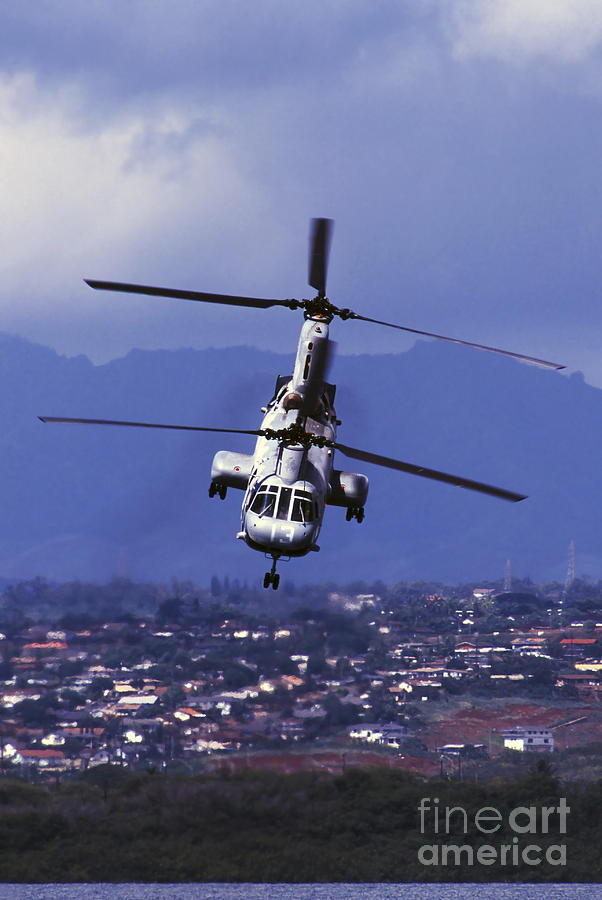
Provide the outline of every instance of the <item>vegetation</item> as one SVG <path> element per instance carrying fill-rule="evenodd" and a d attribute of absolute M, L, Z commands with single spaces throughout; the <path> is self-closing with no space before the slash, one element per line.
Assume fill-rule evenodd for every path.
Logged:
<path fill-rule="evenodd" d="M 315 882 L 494 881 L 598 881 L 601 861 L 590 853 L 602 837 L 599 811 L 602 800 L 602 781 L 580 788 L 561 789 L 548 764 L 543 760 L 520 779 L 473 784 L 436 780 L 425 782 L 403 773 L 382 769 L 352 769 L 337 777 L 309 773 L 287 776 L 247 771 L 233 776 L 225 769 L 215 776 L 177 777 L 155 774 L 133 775 L 118 767 L 98 767 L 80 779 L 50 788 L 13 780 L 0 781 L 0 882 L 106 881 Z M 567 866 L 523 865 L 424 866 L 417 860 L 418 848 L 426 843 L 490 844 L 511 843 L 514 833 L 505 823 L 496 835 L 485 836 L 472 826 L 466 835 L 456 825 L 449 836 L 420 831 L 420 799 L 438 797 L 441 806 L 462 806 L 473 823 L 475 813 L 485 806 L 498 808 L 506 824 L 509 811 L 518 806 L 558 805 L 560 796 L 566 796 L 570 811 L 566 836 L 551 827 L 550 834 L 520 835 L 520 844 L 566 844 Z"/>
<path fill-rule="evenodd" d="M 376 596 L 397 623 L 411 631 L 415 626 L 436 627 L 442 638 L 456 629 L 458 607 L 480 619 L 480 632 L 500 630 L 511 616 L 521 628 L 544 621 L 559 626 L 578 620 L 583 623 L 585 631 L 593 631 L 598 611 L 602 610 L 602 582 L 576 579 L 568 590 L 555 581 L 536 585 L 528 580 L 514 579 L 511 592 L 503 592 L 501 582 L 484 582 L 451 586 L 433 582 L 401 582 L 394 584 L 356 582 L 340 586 L 329 582 L 299 587 L 285 581 L 276 595 L 227 577 L 222 581 L 213 575 L 209 589 L 175 578 L 169 585 L 137 583 L 125 578 L 115 578 L 105 585 L 75 581 L 55 585 L 40 577 L 5 586 L 0 596 L 0 627 L 9 637 L 27 625 L 52 622 L 69 631 L 75 631 L 106 622 L 131 622 L 142 619 L 155 621 L 158 625 L 195 623 L 210 626 L 229 614 L 234 617 L 244 614 L 252 625 L 291 618 L 314 623 L 314 646 L 320 633 L 329 635 L 329 653 L 364 652 L 371 640 L 367 627 L 370 611 L 356 611 L 352 617 L 333 610 L 329 599 L 334 594 Z M 471 592 L 477 587 L 494 590 L 496 597 L 474 600 Z M 312 637 L 308 632 L 305 646 L 298 652 L 312 652 Z"/>

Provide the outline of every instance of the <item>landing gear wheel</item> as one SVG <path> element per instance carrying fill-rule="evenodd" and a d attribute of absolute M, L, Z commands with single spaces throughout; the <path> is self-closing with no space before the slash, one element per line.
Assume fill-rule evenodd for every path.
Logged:
<path fill-rule="evenodd" d="M 348 507 L 346 513 L 346 520 L 350 521 L 355 517 L 360 524 L 364 518 L 364 507 Z"/>
<path fill-rule="evenodd" d="M 276 570 L 277 563 L 280 556 L 280 554 L 276 555 L 272 555 L 273 562 L 272 563 L 271 571 L 265 573 L 263 585 L 266 590 L 271 584 L 274 591 L 278 589 L 280 577 Z"/>
<path fill-rule="evenodd" d="M 225 485 L 220 485 L 217 490 L 219 495 L 220 499 L 223 500 L 226 498 L 227 492 L 227 486 Z"/>
<path fill-rule="evenodd" d="M 209 488 L 209 498 L 213 498 L 217 492 L 218 487 L 216 483 L 215 482 L 211 482 Z"/>

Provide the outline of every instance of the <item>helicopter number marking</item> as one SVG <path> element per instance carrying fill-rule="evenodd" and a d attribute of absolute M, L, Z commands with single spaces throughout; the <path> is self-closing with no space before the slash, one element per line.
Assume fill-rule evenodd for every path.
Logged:
<path fill-rule="evenodd" d="M 293 539 L 295 530 L 293 526 L 287 525 L 281 525 L 277 523 L 273 523 L 271 531 L 271 539 L 274 540 L 277 538 L 291 542 Z"/>

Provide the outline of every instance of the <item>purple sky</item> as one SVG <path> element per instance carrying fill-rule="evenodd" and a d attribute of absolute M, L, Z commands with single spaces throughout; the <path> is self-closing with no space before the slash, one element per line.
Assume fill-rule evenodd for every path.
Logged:
<path fill-rule="evenodd" d="M 599 0 L 334 0 L 328 2 L 165 0 L 38 0 L 34 3 L 7 2 L 0 7 L 0 145 L 1 331 L 15 332 L 72 356 L 83 352 L 100 363 L 135 347 L 225 346 L 244 343 L 293 351 L 300 321 L 285 310 L 261 312 L 92 292 L 81 280 L 90 277 L 268 297 L 306 297 L 308 221 L 313 215 L 336 218 L 329 284 L 330 299 L 366 315 L 557 360 L 602 388 L 601 248 L 602 244 L 602 9 Z M 379 327 L 349 323 L 335 327 L 341 353 L 405 350 L 411 339 Z"/>

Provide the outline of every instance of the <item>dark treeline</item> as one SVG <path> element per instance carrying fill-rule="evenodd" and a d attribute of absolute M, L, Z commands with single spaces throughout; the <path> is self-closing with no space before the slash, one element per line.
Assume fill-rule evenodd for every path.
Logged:
<path fill-rule="evenodd" d="M 149 772 L 138 776 L 117 767 L 98 767 L 80 778 L 50 787 L 12 780 L 0 781 L 0 882 L 144 881 L 149 882 L 269 882 L 558 881 L 597 882 L 600 877 L 600 858 L 602 781 L 584 787 L 560 786 L 546 761 L 540 759 L 523 778 L 478 784 L 440 779 L 425 781 L 392 769 L 351 769 L 339 776 L 306 772 L 287 776 L 255 771 L 232 774 L 225 769 L 213 775 L 178 777 Z M 540 864 L 422 866 L 417 851 L 423 844 L 488 845 L 512 844 L 517 835 L 509 825 L 508 814 L 517 807 L 557 807 L 563 796 L 569 807 L 566 834 L 559 834 L 558 818 L 552 817 L 547 835 L 539 825 L 534 833 L 518 835 L 519 850 L 530 844 L 541 848 Z M 464 834 L 461 817 L 456 813 L 450 835 L 434 833 L 432 817 L 427 817 L 424 835 L 420 829 L 420 799 L 437 797 L 441 808 L 459 806 L 468 811 L 468 834 Z M 474 825 L 474 814 L 483 807 L 494 807 L 503 820 L 496 834 L 482 834 Z M 547 846 L 566 844 L 566 865 L 552 865 L 544 859 Z"/>
<path fill-rule="evenodd" d="M 387 586 L 381 581 L 343 583 L 325 582 L 299 586 L 285 580 L 276 593 L 234 578 L 212 576 L 208 588 L 174 578 L 169 584 L 136 582 L 118 576 L 105 584 L 77 581 L 54 583 L 41 577 L 19 582 L 10 582 L 0 578 L 0 628 L 5 632 L 14 632 L 28 625 L 42 623 L 58 625 L 67 629 L 77 629 L 109 621 L 153 620 L 158 621 L 211 621 L 213 617 L 229 611 L 232 615 L 245 614 L 273 622 L 305 609 L 313 614 L 330 606 L 333 595 L 374 596 L 403 623 L 410 627 L 419 623 L 436 626 L 443 633 L 454 628 L 453 614 L 459 604 L 483 619 L 481 631 L 504 628 L 509 614 L 520 618 L 521 624 L 540 623 L 552 607 L 555 611 L 554 623 L 563 624 L 578 619 L 593 623 L 598 611 L 602 610 L 602 581 L 576 580 L 568 590 L 555 581 L 535 585 L 529 580 L 513 580 L 511 591 L 504 594 L 501 581 L 470 583 L 452 586 L 434 582 L 398 582 Z M 495 600 L 475 601 L 471 594 L 475 587 L 490 588 L 496 592 Z M 562 599 L 562 619 L 559 605 Z"/>

